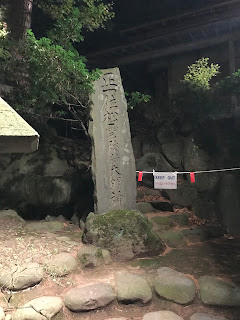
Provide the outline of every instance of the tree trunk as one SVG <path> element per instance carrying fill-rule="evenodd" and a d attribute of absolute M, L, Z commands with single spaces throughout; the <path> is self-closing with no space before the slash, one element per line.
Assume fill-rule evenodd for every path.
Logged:
<path fill-rule="evenodd" d="M 15 39 L 16 40 L 20 40 L 26 36 L 27 30 L 31 28 L 31 22 L 32 8 L 33 0 L 9 0 L 7 6 L 7 14 L 6 12 L 7 20 L 7 27 L 8 29 L 11 33 L 11 37 Z"/>

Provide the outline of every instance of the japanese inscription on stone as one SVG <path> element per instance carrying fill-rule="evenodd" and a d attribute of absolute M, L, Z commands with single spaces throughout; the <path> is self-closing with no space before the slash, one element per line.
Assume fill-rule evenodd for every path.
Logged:
<path fill-rule="evenodd" d="M 95 213 L 104 213 L 111 210 L 124 209 L 135 209 L 136 197 L 136 175 L 135 162 L 133 154 L 127 110 L 127 105 L 122 85 L 120 73 L 118 68 L 102 70 L 102 75 L 100 79 L 95 82 L 95 91 L 92 97 L 91 116 L 92 120 L 89 125 L 89 130 L 92 140 L 92 166 L 93 178 L 95 186 Z"/>

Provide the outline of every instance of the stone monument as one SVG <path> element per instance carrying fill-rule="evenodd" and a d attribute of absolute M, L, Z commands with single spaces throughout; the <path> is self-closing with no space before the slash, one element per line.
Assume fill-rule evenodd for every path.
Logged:
<path fill-rule="evenodd" d="M 100 79 L 96 81 L 94 87 L 95 91 L 92 95 L 91 100 L 92 101 L 90 115 L 92 119 L 89 125 L 89 133 L 92 139 L 92 169 L 93 179 L 95 186 L 94 200 L 95 204 L 95 213 L 102 214 L 112 210 L 124 209 L 128 210 L 135 209 L 136 201 L 136 176 L 135 161 L 133 153 L 127 109 L 127 104 L 122 84 L 120 73 L 118 68 L 104 69 Z"/>

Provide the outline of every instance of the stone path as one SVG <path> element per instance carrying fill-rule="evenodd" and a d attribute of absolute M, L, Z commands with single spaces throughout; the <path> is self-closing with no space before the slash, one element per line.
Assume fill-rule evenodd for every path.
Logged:
<path fill-rule="evenodd" d="M 9 259 L 6 265 L 0 264 L 0 284 L 2 291 L 0 295 L 0 320 L 41 320 L 45 319 L 68 320 L 72 319 L 101 320 L 107 319 L 164 320 L 237 320 L 240 313 L 240 299 L 239 270 L 231 276 L 228 272 L 220 272 L 223 267 L 217 260 L 213 267 L 209 267 L 213 252 L 223 263 L 230 253 L 224 252 L 225 248 L 231 245 L 232 253 L 238 253 L 238 241 L 228 243 L 224 239 L 211 242 L 201 242 L 168 251 L 164 255 L 151 259 L 140 259 L 126 263 L 117 263 L 112 261 L 110 253 L 105 249 L 83 244 L 74 240 L 80 239 L 80 230 L 74 234 L 72 227 L 61 222 L 61 231 L 50 231 L 56 230 L 52 221 L 45 234 L 47 240 L 50 235 L 55 239 L 55 243 L 65 243 L 61 252 L 55 252 L 54 247 L 48 248 L 48 254 L 44 259 L 34 253 L 32 261 L 24 261 L 23 257 L 18 256 L 18 260 L 13 260 L 13 265 Z M 164 221 L 164 225 L 172 225 L 167 219 L 153 219 L 153 221 Z M 186 224 L 180 218 L 174 218 L 174 224 Z M 40 242 L 43 241 L 37 228 L 34 228 Z M 70 252 L 66 252 L 67 245 L 71 248 Z M 203 262 L 207 262 L 207 268 L 203 267 Z M 22 229 L 23 239 L 27 238 Z M 40 227 L 48 225 L 42 222 Z M 32 224 L 27 222 L 28 228 Z"/>

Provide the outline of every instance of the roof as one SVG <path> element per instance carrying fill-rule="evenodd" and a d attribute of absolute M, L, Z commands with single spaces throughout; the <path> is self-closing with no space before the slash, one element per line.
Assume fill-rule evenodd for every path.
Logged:
<path fill-rule="evenodd" d="M 27 153 L 32 152 L 38 149 L 39 139 L 39 134 L 9 105 L 0 97 L 0 153 Z"/>
<path fill-rule="evenodd" d="M 90 64 L 94 66 L 100 64 L 101 67 L 107 67 L 113 65 L 124 65 L 136 62 L 141 62 L 166 57 L 184 52 L 207 47 L 226 42 L 229 40 L 240 40 L 240 0 L 228 0 L 209 6 L 202 7 L 201 9 L 188 11 L 176 16 L 171 16 L 166 18 L 145 23 L 119 31 L 115 38 L 122 40 L 116 47 L 110 41 L 107 46 L 100 50 L 96 50 L 87 54 L 87 58 Z"/>

